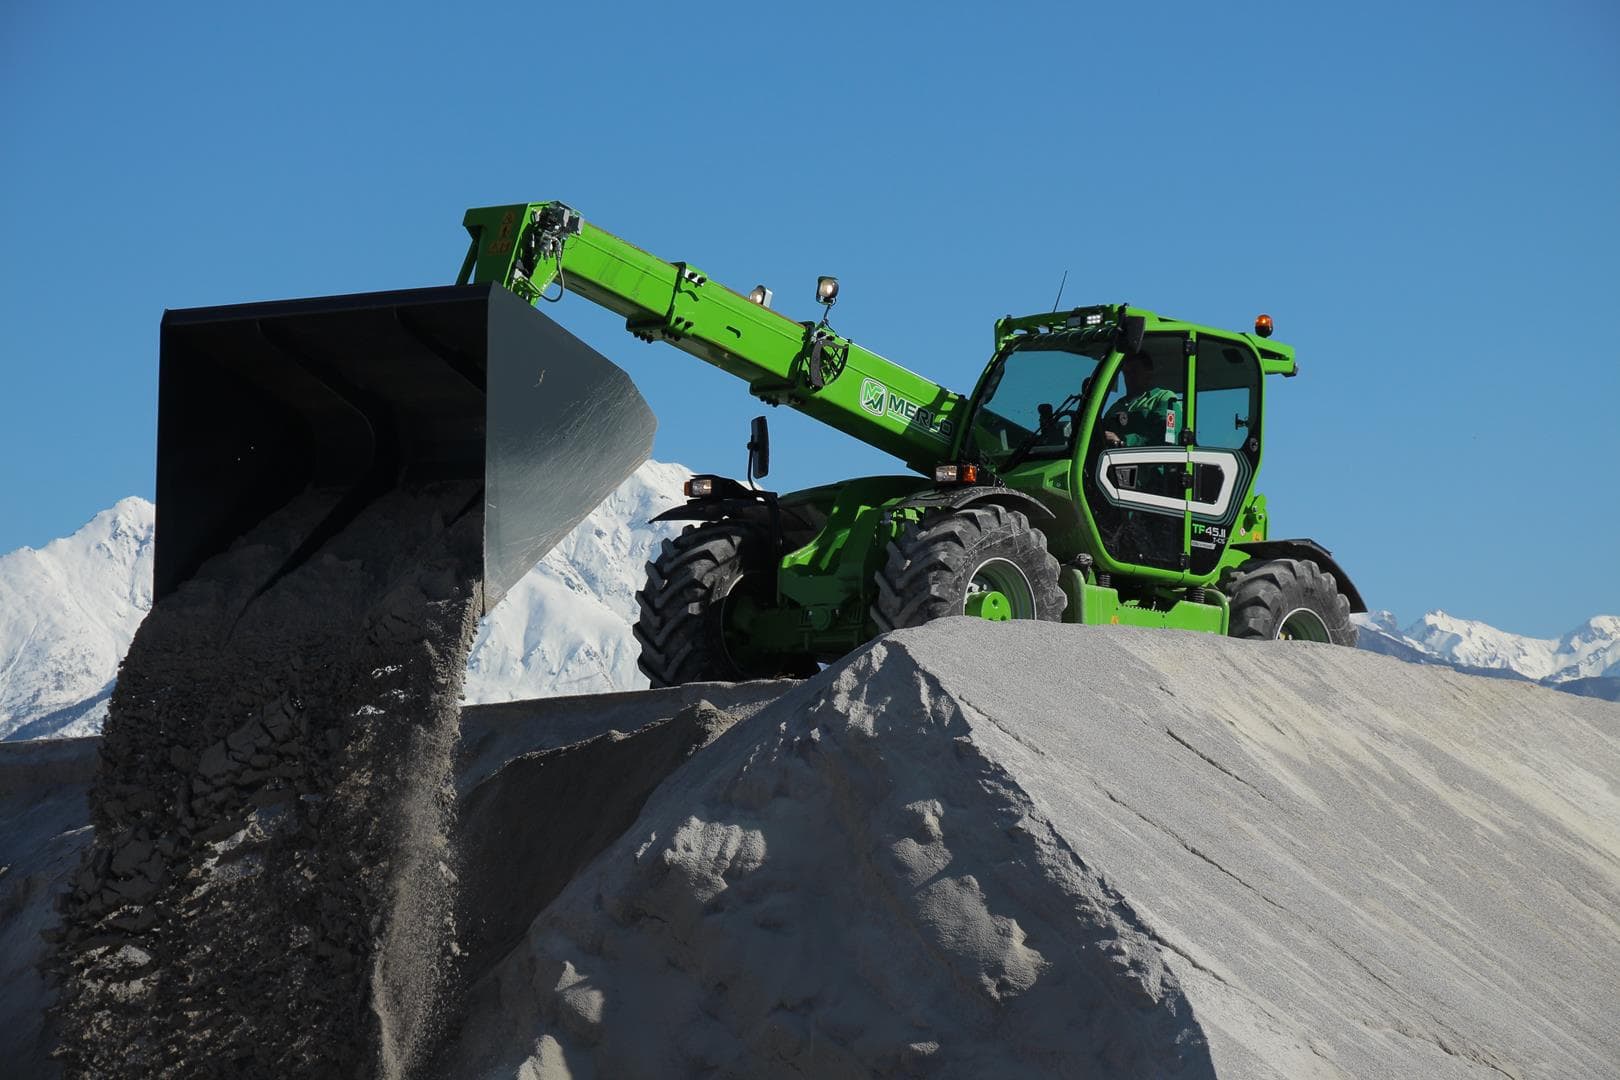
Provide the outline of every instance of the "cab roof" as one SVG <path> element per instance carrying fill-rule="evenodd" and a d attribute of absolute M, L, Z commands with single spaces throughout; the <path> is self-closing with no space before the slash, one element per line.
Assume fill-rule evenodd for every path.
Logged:
<path fill-rule="evenodd" d="M 1244 341 L 1254 348 L 1260 359 L 1263 373 L 1289 377 L 1297 374 L 1298 368 L 1292 347 L 1252 332 L 1240 332 L 1193 323 L 1158 314 L 1147 309 L 1125 304 L 1088 306 L 1018 317 L 1008 316 L 996 322 L 996 346 L 999 350 L 1014 337 L 1085 328 L 1101 333 L 1111 332 L 1129 318 L 1143 319 L 1144 333 L 1167 332 L 1206 334 Z"/>

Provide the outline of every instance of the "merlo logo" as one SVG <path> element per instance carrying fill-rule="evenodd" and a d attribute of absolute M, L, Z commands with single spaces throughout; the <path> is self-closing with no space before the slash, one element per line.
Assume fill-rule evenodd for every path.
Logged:
<path fill-rule="evenodd" d="M 884 415 L 887 389 L 882 383 L 870 378 L 863 380 L 860 396 L 861 407 L 866 411 L 880 417 Z"/>

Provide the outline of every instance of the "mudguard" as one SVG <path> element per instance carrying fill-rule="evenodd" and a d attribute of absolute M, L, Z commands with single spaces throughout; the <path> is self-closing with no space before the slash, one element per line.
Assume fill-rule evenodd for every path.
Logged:
<path fill-rule="evenodd" d="M 978 504 L 991 503 L 1025 512 L 1033 525 L 1055 520 L 1055 515 L 1035 498 L 1015 489 L 997 486 L 964 485 L 945 488 L 926 489 L 901 501 L 899 506 L 946 510 L 961 509 Z"/>
<path fill-rule="evenodd" d="M 1330 551 L 1313 540 L 1301 538 L 1240 543 L 1233 543 L 1231 547 L 1258 559 L 1290 558 L 1312 560 L 1323 570 L 1332 574 L 1340 590 L 1350 602 L 1352 613 L 1365 613 L 1368 609 L 1358 590 L 1344 570 L 1333 557 Z"/>

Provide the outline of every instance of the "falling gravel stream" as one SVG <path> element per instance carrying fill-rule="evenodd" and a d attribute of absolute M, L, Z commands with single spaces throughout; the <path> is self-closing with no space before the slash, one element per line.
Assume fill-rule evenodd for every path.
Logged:
<path fill-rule="evenodd" d="M 465 664 L 480 607 L 481 491 L 469 483 L 393 491 L 369 505 L 310 557 L 288 570 L 289 555 L 335 503 L 317 492 L 290 503 L 156 605 L 134 639 L 111 701 L 91 807 L 97 838 L 65 895 L 54 971 L 62 986 L 60 1057 L 70 1077 L 410 1077 L 439 1038 L 440 1000 L 455 958 L 451 774 Z"/>

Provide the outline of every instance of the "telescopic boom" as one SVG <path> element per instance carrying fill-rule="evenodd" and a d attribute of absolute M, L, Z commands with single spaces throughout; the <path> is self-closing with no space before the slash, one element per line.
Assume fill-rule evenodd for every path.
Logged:
<path fill-rule="evenodd" d="M 473 239 L 457 283 L 498 283 L 532 304 L 570 290 L 625 317 L 627 329 L 648 342 L 659 338 L 746 381 L 752 394 L 769 404 L 785 404 L 902 460 L 908 467 L 927 474 L 947 457 L 955 427 L 966 414 L 967 399 L 832 332 L 824 323 L 796 322 L 768 308 L 769 294 L 760 289 L 753 300 L 718 283 L 687 262 L 666 262 L 583 220 L 577 212 L 558 201 L 471 209 L 463 221 Z M 837 297 L 835 280 L 817 292 L 827 306 Z"/>

